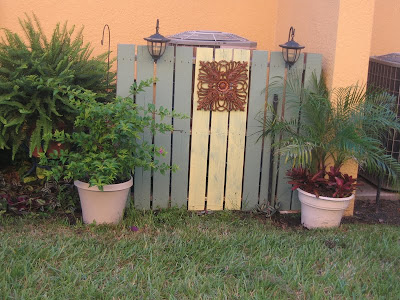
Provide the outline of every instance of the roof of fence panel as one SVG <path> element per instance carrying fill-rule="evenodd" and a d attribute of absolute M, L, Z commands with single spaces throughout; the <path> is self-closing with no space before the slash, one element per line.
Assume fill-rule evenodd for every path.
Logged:
<path fill-rule="evenodd" d="M 217 31 L 186 31 L 173 35 L 167 37 L 172 40 L 168 43 L 171 45 L 188 46 L 205 46 L 226 48 L 229 47 L 251 49 L 257 49 L 257 42 L 247 40 L 247 39 L 234 34 L 225 32 Z"/>

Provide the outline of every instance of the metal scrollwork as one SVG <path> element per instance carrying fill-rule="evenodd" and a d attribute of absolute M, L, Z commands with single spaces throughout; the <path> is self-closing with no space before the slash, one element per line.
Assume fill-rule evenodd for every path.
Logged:
<path fill-rule="evenodd" d="M 197 109 L 199 110 L 203 109 L 213 111 L 230 111 L 237 110 L 244 111 L 246 103 L 248 87 L 248 62 L 228 61 L 223 60 L 218 62 L 214 61 L 210 62 L 200 61 L 200 66 L 199 70 L 197 88 L 198 86 L 198 104 Z"/>

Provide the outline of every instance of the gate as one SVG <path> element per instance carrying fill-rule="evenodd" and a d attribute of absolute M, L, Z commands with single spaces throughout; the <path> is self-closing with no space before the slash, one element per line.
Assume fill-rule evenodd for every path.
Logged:
<path fill-rule="evenodd" d="M 159 78 L 154 87 L 136 96 L 136 103 L 140 105 L 151 103 L 189 115 L 189 119 L 175 119 L 169 120 L 174 127 L 173 133 L 158 133 L 154 136 L 149 132 L 143 133 L 142 140 L 165 147 L 167 155 L 162 158 L 164 162 L 180 165 L 177 172 L 164 174 L 136 168 L 134 172 L 134 183 L 133 194 L 134 204 L 137 209 L 152 209 L 172 207 L 186 207 L 190 210 L 220 210 L 224 209 L 237 210 L 250 210 L 267 201 L 273 204 L 280 201 L 280 210 L 299 210 L 300 206 L 296 193 L 292 193 L 285 177 L 286 170 L 290 167 L 283 159 L 273 155 L 270 138 L 260 139 L 256 144 L 261 128 L 260 118 L 265 112 L 266 104 L 277 107 L 278 115 L 285 111 L 290 114 L 291 109 L 282 106 L 282 100 L 273 95 L 268 95 L 268 84 L 277 76 L 284 77 L 286 69 L 281 52 L 272 52 L 255 50 L 178 47 L 169 47 L 155 65 L 145 46 L 121 44 L 118 48 L 117 95 L 124 97 L 129 96 L 129 88 L 135 80 L 139 82 L 154 77 Z M 213 62 L 211 61 L 228 63 L 234 61 L 249 66 L 242 72 L 247 78 L 240 83 L 243 91 L 242 97 L 246 102 L 242 110 L 211 110 L 197 109 L 204 84 L 199 83 L 200 62 Z M 313 72 L 320 77 L 322 56 L 318 54 L 302 54 L 297 62 L 288 72 L 300 72 L 303 84 L 309 80 Z M 225 84 L 230 84 L 224 81 L 220 89 L 225 90 Z"/>

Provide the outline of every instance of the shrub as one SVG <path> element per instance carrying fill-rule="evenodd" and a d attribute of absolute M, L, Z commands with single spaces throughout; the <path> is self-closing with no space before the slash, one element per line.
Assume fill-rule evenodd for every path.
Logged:
<path fill-rule="evenodd" d="M 54 179 L 79 180 L 87 182 L 92 186 L 97 186 L 101 189 L 105 185 L 123 182 L 129 180 L 131 173 L 136 166 L 146 169 L 158 170 L 162 173 L 171 170 L 176 170 L 177 166 L 171 166 L 165 163 L 161 163 L 157 158 L 166 154 L 163 148 L 141 140 L 142 136 L 145 132 L 157 134 L 173 130 L 172 126 L 162 122 L 165 117 L 183 118 L 184 116 L 167 110 L 162 107 L 156 109 L 152 103 L 145 107 L 134 104 L 131 97 L 125 98 L 117 97 L 113 102 L 99 103 L 95 101 L 95 96 L 87 93 L 85 101 L 72 99 L 71 103 L 79 113 L 75 121 L 75 131 L 71 134 L 61 131 L 57 131 L 52 135 L 56 141 L 71 144 L 71 150 L 62 150 L 58 153 L 51 154 L 49 159 L 42 153 L 41 158 L 41 164 L 51 166 L 51 170 L 47 172 L 47 176 Z M 138 85 L 134 84 L 131 89 L 131 94 L 135 95 L 146 87 L 152 86 L 153 80 L 143 81 Z M 160 115 L 161 122 L 155 122 L 154 115 Z"/>
<path fill-rule="evenodd" d="M 71 127 L 75 116 L 75 107 L 69 102 L 76 94 L 84 89 L 96 92 L 96 100 L 107 98 L 106 90 L 107 84 L 106 80 L 108 69 L 106 61 L 107 53 L 91 59 L 92 50 L 90 44 L 84 44 L 83 40 L 82 27 L 75 35 L 75 26 L 68 27 L 66 22 L 64 25 L 57 24 L 50 39 L 46 37 L 36 16 L 31 17 L 27 15 L 25 20 L 19 20 L 25 35 L 25 40 L 19 35 L 7 29 L 2 29 L 5 35 L 0 41 L 0 149 L 12 148 L 12 159 L 22 144 L 28 144 L 30 157 L 36 148 L 46 150 L 50 140 L 43 138 L 59 127 L 66 128 Z M 110 77 L 112 81 L 115 75 L 111 73 Z"/>

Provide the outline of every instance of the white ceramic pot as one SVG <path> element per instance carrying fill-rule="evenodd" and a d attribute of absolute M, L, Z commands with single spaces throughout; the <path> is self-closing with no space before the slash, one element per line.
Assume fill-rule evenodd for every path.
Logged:
<path fill-rule="evenodd" d="M 349 205 L 350 201 L 356 196 L 354 194 L 350 196 L 345 198 L 317 197 L 313 194 L 311 194 L 300 189 L 297 189 L 300 202 L 301 202 L 301 222 L 303 226 L 310 229 L 315 228 L 326 228 L 337 227 L 339 226 L 345 210 Z"/>
<path fill-rule="evenodd" d="M 122 218 L 128 195 L 130 188 L 133 184 L 133 180 L 132 177 L 129 181 L 118 184 L 105 185 L 102 192 L 95 186 L 89 187 L 90 184 L 79 181 L 74 181 L 74 185 L 78 188 L 79 195 L 81 203 L 83 219 L 84 223 L 89 224 L 95 222 L 98 224 L 118 224 Z"/>

